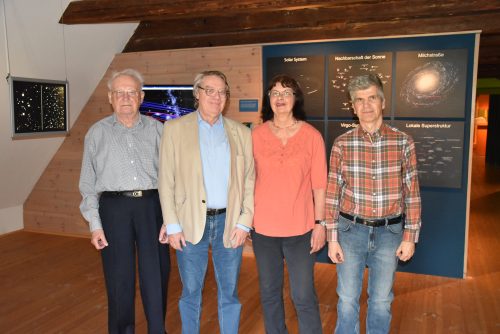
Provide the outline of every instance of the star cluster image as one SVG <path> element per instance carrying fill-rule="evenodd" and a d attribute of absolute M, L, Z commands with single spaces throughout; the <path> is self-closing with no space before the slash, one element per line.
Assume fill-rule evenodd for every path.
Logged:
<path fill-rule="evenodd" d="M 23 81 L 13 80 L 13 101 L 14 123 L 14 132 L 19 134 L 22 133 L 30 133 L 60 131 L 66 131 L 66 84 Z"/>
<path fill-rule="evenodd" d="M 65 111 L 66 107 L 65 98 L 65 87 L 60 85 L 52 84 L 46 84 L 42 86 L 42 106 L 43 124 L 44 130 L 59 131 L 65 130 L 66 120 L 66 115 Z"/>

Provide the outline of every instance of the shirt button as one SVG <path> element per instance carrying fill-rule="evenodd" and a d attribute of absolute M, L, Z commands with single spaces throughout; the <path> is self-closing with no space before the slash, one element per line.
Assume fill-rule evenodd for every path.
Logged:
<path fill-rule="evenodd" d="M 373 192 L 373 196 L 377 195 L 375 194 L 377 193 Z"/>
<path fill-rule="evenodd" d="M 205 203 L 207 202 L 204 200 L 202 200 L 203 205 Z"/>
<path fill-rule="evenodd" d="M 374 209 L 371 211 L 374 213 L 377 211 Z"/>
<path fill-rule="evenodd" d="M 372 176 L 372 179 L 375 179 L 375 176 Z"/>
<path fill-rule="evenodd" d="M 135 161 L 131 160 L 131 164 L 135 163 L 133 162 Z"/>
<path fill-rule="evenodd" d="M 134 177 L 134 180 L 137 180 L 137 177 Z"/>

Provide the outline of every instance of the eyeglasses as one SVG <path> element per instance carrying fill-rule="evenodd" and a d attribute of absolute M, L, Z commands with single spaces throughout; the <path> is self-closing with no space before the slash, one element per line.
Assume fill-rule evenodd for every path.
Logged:
<path fill-rule="evenodd" d="M 139 91 L 134 90 L 126 91 L 119 90 L 115 91 L 112 91 L 112 95 L 113 93 L 115 97 L 120 99 L 125 97 L 126 96 L 132 98 L 137 98 L 139 95 Z"/>
<path fill-rule="evenodd" d="M 217 90 L 213 88 L 209 88 L 199 87 L 197 88 L 204 90 L 207 96 L 212 97 L 217 95 L 222 98 L 225 98 L 229 95 L 229 91 L 225 90 Z"/>
<path fill-rule="evenodd" d="M 293 91 L 287 90 L 281 92 L 276 90 L 273 90 L 268 92 L 268 96 L 270 97 L 277 98 L 281 97 L 286 98 L 288 98 L 296 94 Z"/>

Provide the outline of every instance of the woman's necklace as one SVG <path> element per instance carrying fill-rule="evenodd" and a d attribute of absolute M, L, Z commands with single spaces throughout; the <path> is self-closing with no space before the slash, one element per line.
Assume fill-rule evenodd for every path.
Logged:
<path fill-rule="evenodd" d="M 293 123 L 289 125 L 285 126 L 278 126 L 275 122 L 273 118 L 272 122 L 273 126 L 279 129 L 287 129 L 292 127 L 298 123 L 298 122 L 294 117 L 293 122 Z"/>

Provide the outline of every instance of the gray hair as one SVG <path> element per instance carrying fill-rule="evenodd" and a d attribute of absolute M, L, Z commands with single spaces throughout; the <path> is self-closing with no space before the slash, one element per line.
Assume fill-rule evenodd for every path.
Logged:
<path fill-rule="evenodd" d="M 385 99 L 383 89 L 383 85 L 380 79 L 377 75 L 371 74 L 363 75 L 354 77 L 349 81 L 348 88 L 350 98 L 354 101 L 354 96 L 356 92 L 360 90 L 364 90 L 369 88 L 374 85 L 377 89 L 377 94 L 383 102 Z"/>
<path fill-rule="evenodd" d="M 205 77 L 210 76 L 214 76 L 219 77 L 223 81 L 225 85 L 225 89 L 227 93 L 227 97 L 229 98 L 230 94 L 230 90 L 227 78 L 223 72 L 216 70 L 208 70 L 198 73 L 195 77 L 193 87 L 193 94 L 195 98 L 195 108 L 198 108 L 198 88 L 200 88 L 203 81 Z"/>
<path fill-rule="evenodd" d="M 112 85 L 115 79 L 120 76 L 128 76 L 132 78 L 139 84 L 140 88 L 140 90 L 142 90 L 144 82 L 144 80 L 142 74 L 136 70 L 132 69 L 128 68 L 130 69 L 125 69 L 121 71 L 117 71 L 113 72 L 107 83 L 107 86 L 110 91 L 112 90 Z"/>

